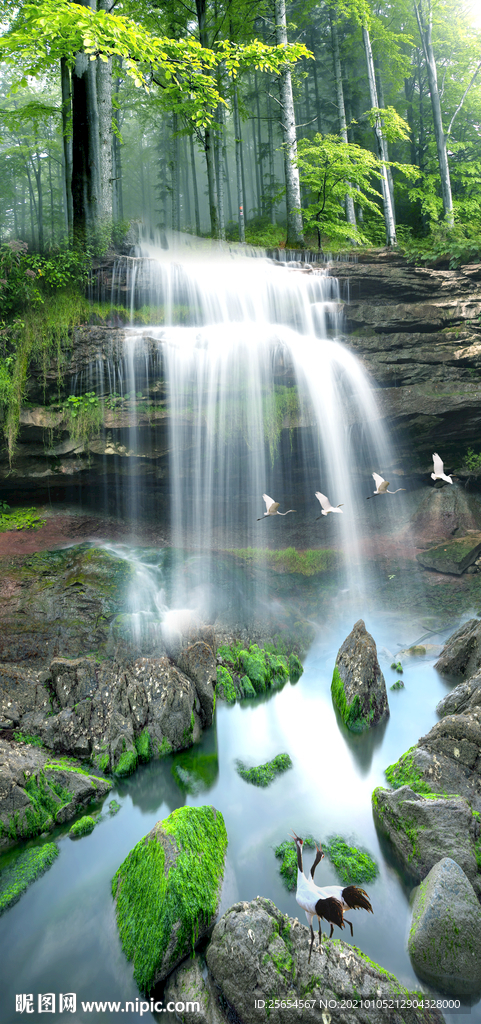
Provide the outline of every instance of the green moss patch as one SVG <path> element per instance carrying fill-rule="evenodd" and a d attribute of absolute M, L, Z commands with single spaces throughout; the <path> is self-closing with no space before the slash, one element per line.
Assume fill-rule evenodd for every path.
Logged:
<path fill-rule="evenodd" d="M 223 664 L 218 666 L 217 672 L 218 694 L 230 703 L 234 703 L 236 699 L 263 694 L 283 684 L 290 678 L 296 683 L 303 671 L 302 663 L 293 651 L 287 656 L 283 646 L 272 643 L 266 644 L 264 649 L 255 644 L 250 645 L 247 649 L 239 642 L 229 645 L 221 645 L 217 651 L 217 657 Z M 240 685 L 233 682 L 233 675 L 241 676 Z"/>
<path fill-rule="evenodd" d="M 222 814 L 210 806 L 178 808 L 164 821 L 157 824 L 154 829 L 135 846 L 114 876 L 112 890 L 116 903 L 117 920 L 122 947 L 127 958 L 134 961 L 134 977 L 141 991 L 148 992 L 165 957 L 173 931 L 177 927 L 175 944 L 169 955 L 169 965 L 174 963 L 182 954 L 194 949 L 201 926 L 207 926 L 216 913 L 227 845 L 227 835 Z M 160 838 L 162 832 L 175 841 L 179 854 L 173 863 L 170 857 L 166 866 L 166 854 Z"/>
<path fill-rule="evenodd" d="M 96 823 L 95 819 L 92 817 L 87 815 L 82 817 L 72 825 L 69 831 L 69 836 L 73 838 L 78 838 L 88 834 L 93 831 Z"/>
<path fill-rule="evenodd" d="M 10 838 L 14 840 L 22 838 L 34 837 L 52 826 L 59 810 L 71 801 L 71 795 L 69 791 L 54 779 L 47 779 L 43 771 L 39 771 L 38 776 L 33 776 L 25 780 L 24 788 L 30 799 L 30 806 L 26 807 L 24 821 L 20 821 L 19 813 L 12 816 L 7 831 Z"/>
<path fill-rule="evenodd" d="M 118 777 L 126 777 L 133 773 L 137 767 L 138 761 L 138 756 L 136 751 L 131 750 L 127 751 L 124 751 L 121 755 L 117 765 L 112 773 Z"/>
<path fill-rule="evenodd" d="M 175 756 L 174 762 L 171 769 L 172 775 L 182 791 L 194 794 L 204 790 L 208 790 L 217 780 L 219 770 L 217 754 L 202 754 L 194 747 Z"/>
<path fill-rule="evenodd" d="M 390 690 L 392 691 L 396 691 L 405 688 L 405 685 L 403 680 L 398 679 L 395 683 L 390 686 Z"/>
<path fill-rule="evenodd" d="M 217 694 L 228 703 L 236 703 L 236 692 L 230 672 L 223 666 L 217 665 Z"/>
<path fill-rule="evenodd" d="M 238 774 L 246 781 L 254 785 L 261 787 L 267 787 L 280 774 L 293 767 L 291 759 L 288 754 L 283 753 L 278 755 L 269 762 L 256 767 L 248 768 L 240 761 L 236 762 Z"/>
<path fill-rule="evenodd" d="M 139 762 L 146 763 L 152 759 L 152 748 L 149 731 L 146 727 L 139 736 L 135 738 L 135 746 L 137 753 Z"/>
<path fill-rule="evenodd" d="M 109 814 L 112 816 L 116 815 L 120 810 L 121 809 L 121 805 L 114 799 L 114 800 L 110 801 L 108 807 Z"/>
<path fill-rule="evenodd" d="M 414 791 L 423 794 L 431 793 L 430 785 L 422 778 L 420 771 L 414 766 L 413 752 L 416 748 L 413 746 L 400 757 L 398 761 L 386 768 L 385 773 L 387 779 L 391 787 L 396 789 L 407 784 Z"/>
<path fill-rule="evenodd" d="M 18 901 L 25 890 L 45 871 L 49 868 L 58 855 L 59 851 L 55 843 L 47 843 L 41 846 L 29 849 L 22 852 L 17 859 L 0 873 L 0 914 Z"/>
<path fill-rule="evenodd" d="M 324 845 L 324 849 L 342 881 L 348 884 L 359 884 L 372 881 L 380 872 L 377 864 L 369 853 L 350 845 L 338 834 L 329 838 Z"/>
<path fill-rule="evenodd" d="M 297 861 L 297 850 L 293 840 L 286 840 L 276 847 L 274 851 L 276 857 L 282 861 L 280 868 L 280 874 L 286 886 L 289 891 L 295 891 L 297 886 L 297 872 L 298 868 Z M 316 844 L 314 839 L 310 836 L 304 839 L 304 848 L 314 848 Z"/>
<path fill-rule="evenodd" d="M 362 732 L 369 725 L 369 721 L 361 714 L 361 704 L 358 694 L 349 705 L 347 701 L 343 682 L 338 669 L 336 665 L 334 669 L 331 687 L 331 692 L 332 698 L 340 714 L 343 721 L 352 732 Z"/>
<path fill-rule="evenodd" d="M 289 677 L 291 682 L 297 682 L 303 673 L 303 668 L 302 664 L 300 660 L 294 652 L 291 652 L 288 659 L 288 671 Z"/>
<path fill-rule="evenodd" d="M 279 573 L 294 573 L 309 577 L 331 570 L 339 564 L 339 552 L 329 549 L 312 549 L 298 552 L 294 547 L 286 549 L 274 551 L 262 548 L 230 549 L 229 553 L 242 560 L 254 564 L 268 567 Z"/>
<path fill-rule="evenodd" d="M 6 511 L 4 505 L 4 510 L 0 512 L 0 532 L 18 530 L 37 529 L 45 525 L 46 520 L 41 518 L 35 507 L 23 508 L 18 508 L 12 511 Z"/>

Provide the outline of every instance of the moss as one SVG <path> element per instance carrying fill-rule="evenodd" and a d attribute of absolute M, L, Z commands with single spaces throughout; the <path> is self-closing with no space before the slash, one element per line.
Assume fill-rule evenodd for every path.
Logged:
<path fill-rule="evenodd" d="M 268 665 L 266 663 L 266 657 L 263 651 L 255 644 L 250 646 L 248 651 L 244 650 L 240 652 L 239 659 L 245 674 L 248 676 L 257 694 L 264 693 L 271 675 Z"/>
<path fill-rule="evenodd" d="M 390 690 L 392 691 L 396 691 L 405 688 L 405 684 L 404 684 L 403 680 L 398 679 L 395 683 L 390 686 Z"/>
<path fill-rule="evenodd" d="M 175 756 L 171 769 L 172 774 L 176 782 L 184 792 L 194 793 L 208 789 L 216 782 L 219 770 L 217 754 L 202 754 L 194 747 Z"/>
<path fill-rule="evenodd" d="M 161 823 L 164 832 L 175 840 L 180 854 L 166 872 L 164 847 L 152 834 L 142 839 L 132 850 L 115 875 L 112 884 L 113 895 L 117 902 L 116 909 L 121 944 L 127 958 L 134 961 L 134 977 L 142 992 L 148 992 L 152 987 L 157 969 L 164 959 L 174 929 L 180 921 L 175 946 L 171 953 L 169 963 L 173 963 L 189 945 L 193 951 L 202 925 L 207 925 L 216 913 L 221 879 L 223 874 L 227 835 L 222 814 L 211 807 L 180 807 Z"/>
<path fill-rule="evenodd" d="M 89 834 L 94 829 L 96 822 L 93 817 L 87 815 L 82 817 L 73 824 L 70 829 L 69 832 L 70 837 L 77 838 Z"/>
<path fill-rule="evenodd" d="M 110 758 L 108 753 L 95 753 L 97 754 L 92 754 L 91 758 L 92 762 L 98 770 L 103 772 L 107 772 L 109 768 Z"/>
<path fill-rule="evenodd" d="M 282 863 L 280 867 L 280 873 L 287 888 L 291 891 L 295 891 L 297 884 L 297 852 L 294 844 L 288 841 L 284 841 L 274 851 L 277 858 L 282 859 Z"/>
<path fill-rule="evenodd" d="M 242 689 L 242 693 L 244 698 L 249 698 L 256 697 L 256 692 L 248 676 L 247 675 L 243 675 L 240 680 L 240 684 Z"/>
<path fill-rule="evenodd" d="M 413 746 L 401 756 L 397 762 L 387 767 L 385 773 L 387 779 L 392 788 L 396 789 L 408 784 L 413 791 L 423 794 L 432 793 L 428 783 L 424 781 L 419 770 L 414 766 L 413 751 L 417 748 Z"/>
<path fill-rule="evenodd" d="M 268 567 L 276 572 L 292 574 L 293 573 L 309 577 L 330 571 L 338 566 L 340 557 L 339 552 L 329 549 L 310 549 L 303 551 L 298 551 L 294 547 L 273 551 L 263 548 L 229 549 L 228 553 L 238 559 L 251 564 Z"/>
<path fill-rule="evenodd" d="M 37 529 L 45 525 L 46 520 L 41 518 L 34 506 L 27 508 L 21 507 L 9 512 L 5 511 L 0 511 L 0 532 L 4 532 L 16 530 Z"/>
<path fill-rule="evenodd" d="M 379 869 L 375 861 L 367 852 L 349 845 L 339 835 L 330 837 L 323 846 L 330 860 L 334 865 L 338 874 L 343 882 L 353 884 L 359 884 L 373 880 L 379 874 Z"/>
<path fill-rule="evenodd" d="M 337 665 L 334 669 L 331 687 L 332 698 L 340 714 L 343 721 L 352 732 L 362 732 L 369 724 L 369 720 L 361 715 L 361 705 L 359 696 L 356 694 L 352 702 L 348 704 L 345 693 L 344 686 Z"/>
<path fill-rule="evenodd" d="M 119 777 L 126 777 L 133 773 L 137 769 L 138 759 L 137 752 L 132 750 L 127 750 L 122 753 L 113 774 Z"/>
<path fill-rule="evenodd" d="M 38 776 L 33 776 L 25 780 L 24 788 L 30 800 L 30 804 L 25 810 L 25 817 L 21 823 L 18 813 L 13 816 L 9 823 L 9 836 L 13 839 L 26 838 L 36 836 L 45 830 L 51 827 L 59 810 L 71 801 L 71 793 L 59 783 L 51 779 L 47 779 L 43 771 L 39 771 Z"/>
<path fill-rule="evenodd" d="M 267 787 L 278 775 L 293 767 L 292 762 L 288 754 L 280 754 L 270 761 L 262 765 L 256 767 L 248 768 L 240 761 L 236 761 L 238 774 L 246 781 L 254 785 L 261 787 Z"/>
<path fill-rule="evenodd" d="M 49 868 L 58 855 L 59 851 L 57 846 L 53 843 L 47 843 L 43 845 L 23 851 L 14 862 L 0 872 L 0 914 L 2 913 L 16 902 L 27 888 L 33 882 L 45 871 Z"/>
<path fill-rule="evenodd" d="M 152 756 L 152 749 L 150 735 L 146 727 L 139 736 L 135 738 L 135 745 L 139 762 L 145 763 L 151 760 Z"/>
<path fill-rule="evenodd" d="M 217 665 L 217 687 L 216 691 L 219 697 L 224 699 L 227 703 L 234 704 L 236 701 L 236 693 L 231 674 L 229 672 L 224 666 Z"/>
<path fill-rule="evenodd" d="M 289 656 L 288 663 L 288 670 L 290 681 L 294 683 L 298 681 L 300 677 L 303 673 L 303 667 L 301 662 L 295 653 L 291 652 Z"/>
<path fill-rule="evenodd" d="M 112 816 L 116 815 L 121 808 L 121 806 L 115 799 L 111 801 L 110 801 L 108 806 L 109 814 Z"/>
<path fill-rule="evenodd" d="M 390 667 L 396 671 L 400 674 L 403 674 L 403 670 L 402 665 L 400 661 L 396 662 L 393 662 Z"/>
<path fill-rule="evenodd" d="M 24 743 L 40 747 L 44 747 L 44 743 L 39 737 L 28 734 L 24 734 L 18 730 L 13 733 L 13 737 L 15 741 Z"/>
<path fill-rule="evenodd" d="M 157 744 L 157 757 L 161 758 L 171 753 L 173 748 L 171 744 L 166 737 L 163 737 L 162 742 Z"/>

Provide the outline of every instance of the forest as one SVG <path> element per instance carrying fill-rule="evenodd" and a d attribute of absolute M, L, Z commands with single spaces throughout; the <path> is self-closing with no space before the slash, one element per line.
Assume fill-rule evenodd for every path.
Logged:
<path fill-rule="evenodd" d="M 2 241 L 2 298 L 7 312 L 19 290 L 18 263 L 23 288 L 35 292 L 33 277 L 26 281 L 25 268 L 47 287 L 61 284 L 85 272 L 85 257 L 119 247 L 133 221 L 145 232 L 171 230 L 270 247 L 307 247 L 333 253 L 359 246 L 399 246 L 412 260 L 450 260 L 452 265 L 477 258 L 481 245 L 481 27 L 475 5 L 455 0 L 267 0 L 261 3 L 247 0 L 144 0 L 134 5 L 127 0 L 93 0 L 86 4 L 48 0 L 16 4 L 3 0 L 2 71 L 0 111 L 0 233 Z"/>

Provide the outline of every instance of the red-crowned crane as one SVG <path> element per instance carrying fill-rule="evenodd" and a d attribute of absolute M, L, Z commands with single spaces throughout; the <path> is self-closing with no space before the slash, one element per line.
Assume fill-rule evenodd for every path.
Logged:
<path fill-rule="evenodd" d="M 270 497 L 263 493 L 263 499 L 266 505 L 266 511 L 263 515 L 263 517 L 258 518 L 257 521 L 259 521 L 264 517 L 273 515 L 278 514 L 284 516 L 292 512 L 296 512 L 296 510 L 289 510 L 284 513 L 278 512 L 279 504 L 281 503 L 274 502 L 274 500 Z"/>
<path fill-rule="evenodd" d="M 368 895 L 364 889 L 352 884 L 344 887 L 339 885 L 328 886 L 320 888 L 316 886 L 317 891 L 321 894 L 336 898 L 341 902 L 343 910 L 348 909 L 364 909 L 369 912 L 373 913 L 372 907 Z M 322 849 L 322 845 L 316 846 L 316 856 L 310 871 L 311 880 L 314 885 L 314 874 L 317 866 L 324 856 Z M 344 921 L 349 924 L 351 931 L 351 937 L 353 937 L 353 927 L 351 922 L 347 919 L 343 917 Z M 333 933 L 333 926 L 331 922 L 331 932 L 329 937 L 331 938 Z"/>
<path fill-rule="evenodd" d="M 315 495 L 321 505 L 322 509 L 321 515 L 326 516 L 330 513 L 338 513 L 343 514 L 341 510 L 341 504 L 337 506 L 332 506 L 327 496 L 326 496 L 320 492 L 315 492 Z"/>
<path fill-rule="evenodd" d="M 401 491 L 405 491 L 405 488 L 399 488 L 395 491 L 388 491 L 389 481 L 387 481 L 378 474 L 373 472 L 372 476 L 376 484 L 376 489 L 373 493 L 373 495 L 368 496 L 367 500 L 373 497 L 372 496 L 386 493 L 391 494 L 395 494 Z"/>
<path fill-rule="evenodd" d="M 441 479 L 448 483 L 452 484 L 453 482 L 451 476 L 445 474 L 443 462 L 437 453 L 433 453 L 433 471 L 431 474 L 431 479 L 436 480 Z"/>
<path fill-rule="evenodd" d="M 296 844 L 298 866 L 296 900 L 298 904 L 305 912 L 310 927 L 311 935 L 308 964 L 310 961 L 315 934 L 312 925 L 313 917 L 317 915 L 319 926 L 319 953 L 322 949 L 321 944 L 322 940 L 321 919 L 328 921 L 331 925 L 331 936 L 333 928 L 333 924 L 337 924 L 340 928 L 344 928 L 342 903 L 340 899 L 332 895 L 323 896 L 321 891 L 314 884 L 312 878 L 307 878 L 303 871 L 302 854 L 303 841 L 293 833 Z"/>

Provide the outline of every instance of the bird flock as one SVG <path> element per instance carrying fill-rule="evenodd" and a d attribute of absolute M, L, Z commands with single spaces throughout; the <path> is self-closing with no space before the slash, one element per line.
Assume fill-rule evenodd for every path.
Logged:
<path fill-rule="evenodd" d="M 384 494 L 395 494 L 401 491 L 405 491 L 405 488 L 399 488 L 394 491 L 389 490 L 389 482 L 377 473 L 373 472 L 372 474 L 376 487 L 372 495 L 369 495 L 367 499 Z M 342 508 L 343 502 L 334 507 L 327 496 L 318 491 L 314 493 L 321 506 L 321 516 L 317 517 L 316 522 L 322 516 L 326 516 L 330 513 L 338 513 L 342 514 Z M 438 480 L 442 480 L 449 484 L 453 483 L 452 477 L 444 473 L 444 467 L 443 462 L 437 453 L 433 453 L 433 471 L 430 476 L 434 481 Z M 280 502 L 276 502 L 266 494 L 262 496 L 266 506 L 266 510 L 261 518 L 260 516 L 257 521 L 273 515 L 278 515 L 285 516 L 290 513 L 297 511 L 292 509 L 285 512 L 278 512 Z"/>

